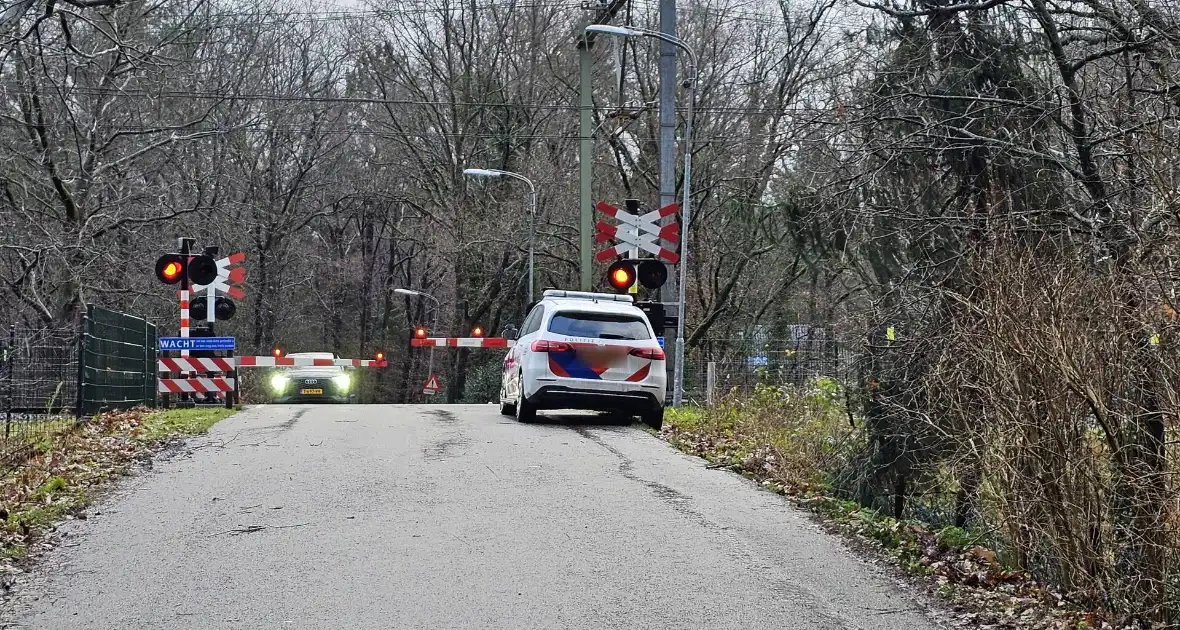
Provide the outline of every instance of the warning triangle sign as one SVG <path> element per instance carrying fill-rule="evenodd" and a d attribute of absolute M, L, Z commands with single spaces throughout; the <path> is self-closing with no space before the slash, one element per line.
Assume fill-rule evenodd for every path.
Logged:
<path fill-rule="evenodd" d="M 438 379 L 436 375 L 432 374 L 424 385 L 423 392 L 425 394 L 435 394 L 441 392 L 441 387 Z"/>

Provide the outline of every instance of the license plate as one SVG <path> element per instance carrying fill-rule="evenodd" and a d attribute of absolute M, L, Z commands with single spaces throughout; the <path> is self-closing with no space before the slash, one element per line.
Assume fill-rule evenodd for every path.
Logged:
<path fill-rule="evenodd" d="M 300 392 L 303 395 L 322 395 L 324 390 L 316 388 L 318 389 L 301 389 Z"/>

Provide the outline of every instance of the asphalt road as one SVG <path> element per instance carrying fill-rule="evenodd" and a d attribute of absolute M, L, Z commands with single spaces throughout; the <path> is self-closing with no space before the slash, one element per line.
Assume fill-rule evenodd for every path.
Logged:
<path fill-rule="evenodd" d="M 38 579 L 22 586 L 14 608 L 21 629 L 206 629 L 593 628 L 935 629 L 915 599 L 779 498 L 728 472 L 705 469 L 703 461 L 679 453 L 639 428 L 604 425 L 594 418 L 564 418 L 552 424 L 521 425 L 486 406 L 270 406 L 251 408 L 219 424 L 209 436 L 190 443 L 191 450 L 157 462 L 152 472 L 133 478 L 98 506 L 89 520 L 68 523 L 67 546 L 50 554 Z"/>

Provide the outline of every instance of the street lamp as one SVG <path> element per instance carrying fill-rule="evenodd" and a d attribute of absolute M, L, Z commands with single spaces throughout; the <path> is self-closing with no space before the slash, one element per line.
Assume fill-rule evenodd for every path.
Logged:
<path fill-rule="evenodd" d="M 432 331 L 437 331 L 437 325 L 439 313 L 441 309 L 441 303 L 433 296 L 424 292 L 402 288 L 394 288 L 393 293 L 409 296 L 424 297 L 433 300 L 436 306 L 434 316 L 432 323 Z M 430 345 L 427 379 L 433 376 L 434 345 Z"/>
<path fill-rule="evenodd" d="M 584 31 L 628 37 L 648 37 L 673 44 L 685 52 L 689 58 L 689 66 L 685 84 L 689 89 L 684 137 L 684 161 L 682 215 L 683 228 L 681 234 L 679 270 L 677 334 L 675 345 L 673 407 L 681 407 L 684 391 L 684 329 L 686 309 L 686 289 L 688 250 L 688 241 L 690 229 L 690 200 L 693 110 L 696 92 L 696 78 L 697 60 L 694 52 L 678 38 L 658 32 L 626 26 L 617 26 L 602 24 L 587 25 Z"/>
<path fill-rule="evenodd" d="M 533 303 L 534 284 L 533 279 L 534 269 L 536 218 L 536 193 L 533 181 L 517 173 L 502 170 L 469 168 L 462 171 L 465 175 L 477 177 L 498 177 L 505 176 L 520 180 L 527 184 L 530 190 L 530 212 L 528 276 L 528 303 Z"/>

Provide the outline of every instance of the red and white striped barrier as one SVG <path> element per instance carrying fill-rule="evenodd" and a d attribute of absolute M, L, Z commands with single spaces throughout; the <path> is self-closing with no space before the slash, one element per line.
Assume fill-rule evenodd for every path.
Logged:
<path fill-rule="evenodd" d="M 158 393 L 191 393 L 230 392 L 234 391 L 235 380 L 227 378 L 191 378 L 187 379 L 158 379 Z"/>
<path fill-rule="evenodd" d="M 507 348 L 512 346 L 513 342 L 504 338 L 491 338 L 473 337 L 469 338 L 457 337 L 442 337 L 438 338 L 411 339 L 411 347 L 446 347 L 489 348 Z"/>
<path fill-rule="evenodd" d="M 158 363 L 158 372 L 226 372 L 234 370 L 236 359 L 232 358 L 159 358 Z"/>
<path fill-rule="evenodd" d="M 337 359 L 324 359 L 304 357 L 241 356 L 236 358 L 238 368 L 250 367 L 309 366 L 336 366 L 360 368 L 364 367 L 383 368 L 388 366 L 387 362 L 383 360 Z"/>

